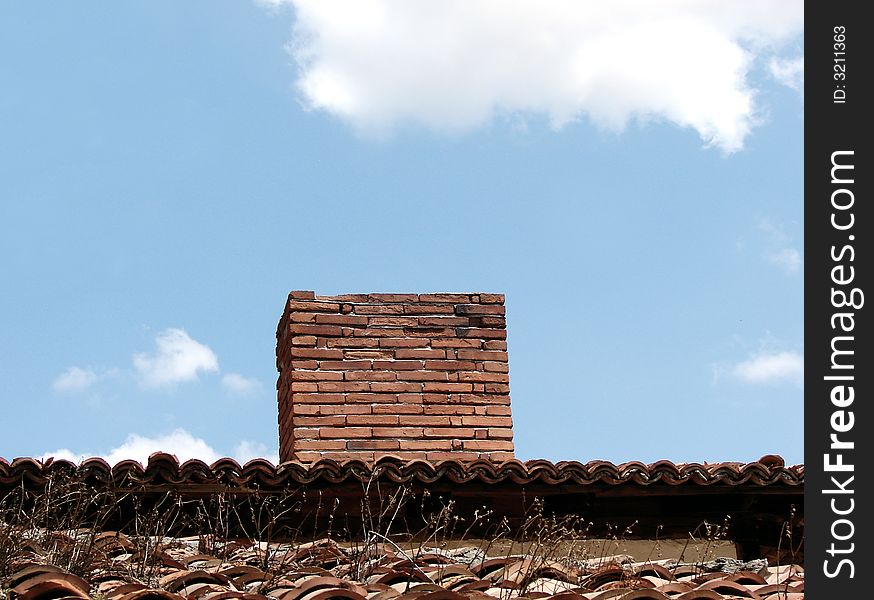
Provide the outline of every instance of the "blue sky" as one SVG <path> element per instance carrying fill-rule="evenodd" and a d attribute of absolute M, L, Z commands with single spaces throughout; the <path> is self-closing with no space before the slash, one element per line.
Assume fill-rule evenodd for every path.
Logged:
<path fill-rule="evenodd" d="M 757 3 L 622 0 L 608 5 L 552 0 L 552 11 L 537 10 L 534 2 L 428 2 L 252 2 L 18 3 L 0 4 L 0 393 L 3 399 L 0 456 L 140 457 L 160 447 L 184 458 L 276 456 L 275 330 L 288 291 L 305 288 L 319 293 L 477 291 L 506 293 L 516 450 L 519 459 L 749 461 L 771 452 L 802 463 L 803 280 L 801 35 L 802 2 L 785 0 Z"/>

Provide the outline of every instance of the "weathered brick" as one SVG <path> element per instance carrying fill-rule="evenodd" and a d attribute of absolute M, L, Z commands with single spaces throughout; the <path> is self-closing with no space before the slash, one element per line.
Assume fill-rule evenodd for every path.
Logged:
<path fill-rule="evenodd" d="M 463 449 L 468 450 L 500 450 L 509 451 L 513 450 L 513 443 L 508 441 L 492 440 L 463 440 Z"/>
<path fill-rule="evenodd" d="M 315 298 L 315 294 L 314 291 L 302 290 L 290 291 L 288 298 L 290 299 L 311 300 Z"/>
<path fill-rule="evenodd" d="M 297 371 L 294 376 L 296 380 L 305 381 L 339 381 L 343 379 L 343 373 L 334 371 Z"/>
<path fill-rule="evenodd" d="M 399 424 L 403 426 L 427 426 L 431 427 L 448 426 L 451 424 L 449 416 L 439 416 L 399 415 Z"/>
<path fill-rule="evenodd" d="M 444 327 L 469 326 L 469 320 L 465 317 L 443 316 L 423 316 L 418 318 L 416 323 L 412 325 L 434 327 Z"/>
<path fill-rule="evenodd" d="M 417 318 L 413 317 L 370 317 L 368 320 L 368 327 L 405 327 L 416 326 L 419 324 Z"/>
<path fill-rule="evenodd" d="M 392 450 L 400 448 L 400 442 L 397 440 L 350 440 L 346 442 L 346 449 L 351 450 Z"/>
<path fill-rule="evenodd" d="M 483 367 L 485 371 L 504 373 L 509 373 L 509 368 L 506 362 L 499 362 L 487 361 L 483 363 Z"/>
<path fill-rule="evenodd" d="M 290 331 L 294 334 L 316 336 L 322 336 L 337 337 L 342 335 L 342 328 L 334 325 L 322 325 L 303 323 L 290 325 Z"/>
<path fill-rule="evenodd" d="M 424 436 L 429 438 L 433 437 L 460 438 L 473 438 L 475 432 L 474 428 L 453 427 L 433 427 L 433 428 L 424 428 Z"/>
<path fill-rule="evenodd" d="M 504 304 L 505 298 L 504 294 L 500 294 L 480 293 L 479 296 L 479 301 L 484 304 Z"/>
<path fill-rule="evenodd" d="M 374 382 L 370 384 L 370 389 L 374 392 L 394 392 L 398 393 L 409 392 L 419 392 L 423 390 L 423 384 L 418 383 L 398 382 Z"/>
<path fill-rule="evenodd" d="M 434 348 L 459 348 L 478 349 L 482 347 L 482 343 L 480 340 L 472 339 L 436 339 L 431 342 L 431 346 Z"/>
<path fill-rule="evenodd" d="M 408 381 L 448 381 L 449 375 L 444 371 L 412 371 L 398 374 L 398 378 Z"/>
<path fill-rule="evenodd" d="M 414 338 L 396 338 L 392 337 L 390 338 L 383 338 L 379 340 L 379 346 L 382 348 L 420 348 L 427 347 L 428 343 L 428 339 Z"/>
<path fill-rule="evenodd" d="M 512 440 L 513 436 L 513 432 L 512 429 L 506 428 L 491 428 L 491 426 L 488 430 L 488 437 L 491 439 L 507 439 Z"/>
<path fill-rule="evenodd" d="M 341 392 L 345 393 L 352 392 L 362 392 L 369 391 L 371 384 L 367 382 L 318 382 L 318 388 L 319 392 Z"/>
<path fill-rule="evenodd" d="M 348 371 L 344 373 L 345 379 L 349 381 L 394 381 L 398 379 L 398 374 L 388 371 Z"/>
<path fill-rule="evenodd" d="M 395 353 L 396 359 L 421 359 L 440 360 L 445 359 L 446 354 L 445 350 L 431 349 L 398 349 Z"/>
<path fill-rule="evenodd" d="M 318 314 L 314 317 L 317 324 L 355 326 L 366 326 L 368 322 L 367 317 L 348 315 Z"/>
<path fill-rule="evenodd" d="M 505 394 L 509 393 L 509 387 L 507 384 L 495 383 L 487 383 L 485 386 L 485 390 L 487 393 L 498 394 Z"/>
<path fill-rule="evenodd" d="M 339 312 L 341 306 L 337 303 L 330 302 L 304 301 L 292 300 L 287 303 L 287 310 L 291 311 L 310 312 Z"/>
<path fill-rule="evenodd" d="M 459 304 L 455 306 L 455 313 L 459 315 L 505 315 L 505 309 L 503 305 L 497 304 L 486 305 L 480 304 Z"/>
<path fill-rule="evenodd" d="M 399 304 L 380 304 L 366 305 L 355 305 L 354 310 L 355 314 L 362 315 L 398 315 L 404 313 L 403 306 Z"/>
<path fill-rule="evenodd" d="M 317 338 L 311 335 L 307 335 L 305 336 L 296 336 L 291 338 L 292 345 L 299 346 L 313 346 L 316 344 Z"/>
<path fill-rule="evenodd" d="M 483 343 L 483 347 L 487 350 L 507 351 L 507 342 L 504 340 L 488 340 Z"/>
<path fill-rule="evenodd" d="M 292 402 L 296 404 L 339 404 L 344 402 L 344 396 L 340 394 L 301 393 L 294 393 L 292 396 Z"/>
<path fill-rule="evenodd" d="M 505 352 L 497 351 L 475 350 L 459 349 L 456 356 L 460 359 L 479 361 L 487 361 L 494 362 L 501 361 L 506 362 L 508 359 L 508 354 Z"/>
<path fill-rule="evenodd" d="M 423 361 L 405 360 L 397 360 L 393 361 L 373 361 L 373 370 L 409 371 L 422 369 L 424 365 Z"/>
<path fill-rule="evenodd" d="M 370 414 L 372 409 L 370 405 L 355 405 L 344 404 L 340 405 L 326 405 L 317 407 L 319 414 L 327 415 L 340 414 L 350 416 L 364 414 Z"/>
<path fill-rule="evenodd" d="M 302 348 L 295 347 L 291 349 L 291 357 L 310 358 L 331 360 L 332 359 L 339 360 L 343 358 L 343 351 L 334 349 Z"/>
<path fill-rule="evenodd" d="M 342 426 L 346 424 L 346 417 L 343 415 L 335 415 L 331 416 L 318 416 L 312 417 L 296 416 L 293 422 L 295 426 L 304 427 L 338 426 Z"/>
<path fill-rule="evenodd" d="M 318 430 L 319 437 L 325 439 L 335 439 L 339 438 L 343 439 L 356 438 L 370 438 L 373 436 L 371 428 L 367 427 L 323 427 Z"/>
<path fill-rule="evenodd" d="M 487 415 L 502 416 L 507 416 L 511 415 L 511 410 L 509 406 L 486 406 L 485 409 Z"/>
<path fill-rule="evenodd" d="M 371 407 L 374 414 L 394 414 L 398 415 L 411 414 L 421 414 L 423 411 L 423 406 L 420 404 L 376 404 Z"/>
<path fill-rule="evenodd" d="M 313 382 L 291 382 L 291 392 L 317 392 L 318 390 L 317 384 Z M 298 376 L 301 374 L 297 374 Z"/>
<path fill-rule="evenodd" d="M 490 427 L 512 427 L 512 417 L 494 416 L 464 416 L 461 423 L 465 426 Z"/>
<path fill-rule="evenodd" d="M 502 383 L 509 383 L 509 377 L 507 373 L 487 372 L 462 372 L 457 374 L 460 382 L 479 382 Z"/>
<path fill-rule="evenodd" d="M 378 393 L 352 393 L 346 395 L 346 403 L 353 403 L 386 404 L 394 404 L 398 403 L 398 394 Z"/>
<path fill-rule="evenodd" d="M 438 293 L 432 293 L 430 294 L 420 294 L 418 297 L 418 301 L 422 303 L 450 303 L 454 304 L 461 303 L 467 303 L 471 301 L 470 295 L 466 294 Z"/>
<path fill-rule="evenodd" d="M 472 370 L 476 368 L 475 363 L 470 361 L 444 360 L 428 360 L 424 362 L 424 368 L 428 370 L 459 371 L 468 370 Z"/>
<path fill-rule="evenodd" d="M 456 328 L 456 335 L 461 338 L 501 339 L 506 339 L 506 330 L 504 329 L 468 328 L 458 327 L 460 328 Z"/>
<path fill-rule="evenodd" d="M 406 438 L 421 438 L 423 435 L 423 429 L 420 427 L 374 427 L 372 430 L 373 437 L 380 438 L 388 437 L 393 438 L 401 437 Z"/>
<path fill-rule="evenodd" d="M 411 440 L 413 439 L 399 439 L 401 449 L 408 450 L 423 450 L 444 451 L 448 451 L 452 449 L 452 445 L 451 440 L 445 439 Z"/>
<path fill-rule="evenodd" d="M 472 385 L 468 383 L 438 382 L 425 382 L 422 389 L 426 392 L 454 392 L 463 393 L 472 391 Z"/>
<path fill-rule="evenodd" d="M 376 348 L 379 344 L 379 340 L 370 338 L 350 337 L 343 338 L 326 338 L 326 346 L 333 348 Z"/>
<path fill-rule="evenodd" d="M 373 303 L 398 303 L 400 304 L 413 303 L 417 302 L 418 298 L 416 294 L 394 293 L 373 293 L 368 295 L 368 302 Z"/>
<path fill-rule="evenodd" d="M 473 406 L 463 405 L 424 405 L 424 414 L 429 415 L 445 415 L 449 416 L 456 415 L 461 415 L 474 414 L 475 410 Z"/>
<path fill-rule="evenodd" d="M 347 350 L 349 349 L 343 351 L 343 356 L 348 360 L 369 360 L 390 359 L 394 357 L 391 351 L 377 350 Z"/>
<path fill-rule="evenodd" d="M 318 364 L 321 369 L 335 371 L 345 371 L 354 370 L 358 371 L 363 370 L 368 370 L 372 368 L 372 362 L 369 360 L 342 360 L 340 361 L 322 361 Z"/>
<path fill-rule="evenodd" d="M 305 450 L 320 450 L 324 451 L 331 450 L 343 450 L 346 448 L 346 444 L 345 440 L 330 440 L 308 439 L 295 440 L 294 445 L 296 449 Z"/>
<path fill-rule="evenodd" d="M 427 304 L 425 305 L 406 305 L 404 308 L 404 313 L 411 315 L 454 315 L 454 306 L 450 304 Z"/>
<path fill-rule="evenodd" d="M 385 427 L 398 425 L 399 421 L 399 415 L 381 414 L 368 414 L 366 415 L 348 415 L 346 418 L 346 423 L 351 426 L 359 425 L 374 426 L 381 426 Z"/>
<path fill-rule="evenodd" d="M 452 450 L 454 451 L 440 452 L 427 452 L 427 460 L 436 462 L 441 461 L 473 461 L 480 457 L 477 452 L 462 452 Z"/>

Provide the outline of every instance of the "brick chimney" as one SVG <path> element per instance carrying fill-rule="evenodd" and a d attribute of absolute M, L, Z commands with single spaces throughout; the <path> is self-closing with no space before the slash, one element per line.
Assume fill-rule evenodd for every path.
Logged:
<path fill-rule="evenodd" d="M 506 460 L 514 457 L 510 402 L 504 295 L 483 293 L 389 294 L 354 294 L 318 297 L 311 291 L 291 291 L 277 331 L 277 348 L 280 460 L 311 463 L 322 458 L 373 460 L 391 454 L 405 459 Z"/>

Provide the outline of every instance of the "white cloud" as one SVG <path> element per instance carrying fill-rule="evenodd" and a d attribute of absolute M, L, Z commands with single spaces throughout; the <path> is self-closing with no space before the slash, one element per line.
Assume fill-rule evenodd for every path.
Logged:
<path fill-rule="evenodd" d="M 234 457 L 241 465 L 255 458 L 262 458 L 266 459 L 275 465 L 279 463 L 278 452 L 274 450 L 270 450 L 262 443 L 243 440 L 235 448 L 233 454 Z"/>
<path fill-rule="evenodd" d="M 731 373 L 742 382 L 753 384 L 789 382 L 800 384 L 803 379 L 803 356 L 799 353 L 788 351 L 766 353 L 765 351 L 733 366 Z"/>
<path fill-rule="evenodd" d="M 52 383 L 52 388 L 58 392 L 78 392 L 86 390 L 96 383 L 99 378 L 98 374 L 94 371 L 90 369 L 84 369 L 74 366 L 69 368 L 58 376 Z"/>
<path fill-rule="evenodd" d="M 163 452 L 175 455 L 180 462 L 191 459 L 199 459 L 209 464 L 227 455 L 220 453 L 202 439 L 195 436 L 183 429 L 177 429 L 166 434 L 150 437 L 131 433 L 121 445 L 104 453 L 77 453 L 65 448 L 43 454 L 42 461 L 50 457 L 68 460 L 77 463 L 86 458 L 94 456 L 103 457 L 111 466 L 123 460 L 132 459 L 146 465 L 150 455 L 156 452 Z M 254 458 L 265 458 L 274 464 L 278 464 L 278 453 L 271 451 L 264 444 L 248 441 L 243 441 L 236 445 L 230 456 L 242 464 Z"/>
<path fill-rule="evenodd" d="M 604 128 L 620 130 L 630 121 L 664 121 L 695 130 L 705 142 L 729 152 L 739 150 L 756 121 L 755 90 L 747 77 L 755 60 L 769 56 L 803 32 L 802 0 L 767 0 L 735 3 L 716 0 L 614 0 L 610 2 L 570 0 L 266 0 L 267 5 L 293 4 L 296 20 L 289 49 L 299 68 L 298 87 L 307 106 L 342 118 L 364 133 L 383 134 L 404 123 L 417 123 L 440 131 L 467 131 L 497 118 L 544 115 L 556 129 L 587 117 Z M 777 73 L 790 74 L 790 64 L 778 61 Z"/>
<path fill-rule="evenodd" d="M 801 92 L 803 91 L 804 75 L 804 61 L 803 57 L 786 58 L 772 57 L 769 63 L 769 69 L 774 78 L 782 84 L 795 90 Z"/>
<path fill-rule="evenodd" d="M 802 261 L 800 252 L 796 249 L 787 247 L 772 252 L 768 255 L 768 259 L 771 263 L 780 267 L 789 273 L 794 273 L 799 271 L 801 267 Z"/>
<path fill-rule="evenodd" d="M 261 386 L 259 381 L 251 378 L 247 378 L 237 373 L 228 373 L 221 378 L 221 385 L 230 393 L 235 395 L 244 396 L 250 395 L 257 391 Z"/>
<path fill-rule="evenodd" d="M 133 355 L 133 363 L 140 376 L 142 383 L 149 387 L 159 387 L 170 386 L 182 382 L 196 380 L 200 372 L 215 372 L 219 370 L 217 357 L 209 347 L 191 338 L 185 330 L 170 328 L 159 334 L 156 338 L 157 352 L 153 355 L 141 353 Z"/>

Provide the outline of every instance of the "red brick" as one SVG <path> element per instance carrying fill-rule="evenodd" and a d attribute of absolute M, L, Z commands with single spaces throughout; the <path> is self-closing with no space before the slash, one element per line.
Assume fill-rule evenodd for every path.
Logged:
<path fill-rule="evenodd" d="M 409 371 L 422 369 L 424 364 L 423 361 L 405 360 L 397 360 L 393 361 L 373 361 L 373 370 Z"/>
<path fill-rule="evenodd" d="M 346 444 L 345 440 L 323 440 L 308 439 L 304 440 L 297 440 L 293 443 L 296 450 L 320 450 L 324 451 L 329 450 L 343 450 L 346 448 Z"/>
<path fill-rule="evenodd" d="M 297 371 L 294 375 L 294 379 L 302 381 L 339 381 L 343 379 L 343 373 L 331 371 Z"/>
<path fill-rule="evenodd" d="M 396 404 L 398 401 L 398 394 L 376 393 L 352 393 L 346 395 L 346 401 L 350 403 L 388 404 Z"/>
<path fill-rule="evenodd" d="M 436 339 L 431 342 L 431 346 L 434 348 L 472 348 L 476 349 L 481 348 L 482 342 L 475 339 Z"/>
<path fill-rule="evenodd" d="M 372 430 L 373 437 L 385 437 L 394 438 L 398 437 L 413 438 L 421 438 L 423 434 L 423 429 L 414 427 L 374 427 Z"/>
<path fill-rule="evenodd" d="M 440 426 L 450 426 L 450 420 L 449 416 L 433 416 L 405 415 L 401 415 L 399 418 L 399 424 L 403 426 L 427 426 L 431 427 Z"/>
<path fill-rule="evenodd" d="M 473 316 L 470 320 L 471 322 L 471 326 L 494 328 L 502 328 L 506 327 L 506 320 L 504 317 L 486 316 L 478 317 L 475 324 Z"/>
<path fill-rule="evenodd" d="M 371 294 L 368 294 L 368 301 L 372 303 L 415 303 L 418 299 L 416 294 L 390 293 L 375 293 Z"/>
<path fill-rule="evenodd" d="M 296 323 L 314 323 L 316 319 L 316 313 L 294 313 L 290 315 L 291 322 Z"/>
<path fill-rule="evenodd" d="M 319 314 L 318 314 L 315 314 L 315 322 L 318 324 L 334 325 L 357 326 L 366 326 L 368 321 L 367 317 L 356 316 L 352 315 Z"/>
<path fill-rule="evenodd" d="M 398 359 L 444 359 L 446 355 L 445 350 L 427 349 L 399 349 L 395 351 L 395 357 Z"/>
<path fill-rule="evenodd" d="M 305 336 L 296 336 L 291 338 L 292 345 L 299 346 L 313 346 L 316 344 L 317 338 L 311 335 L 307 335 Z"/>
<path fill-rule="evenodd" d="M 401 449 L 408 450 L 423 450 L 448 451 L 452 449 L 452 445 L 451 440 L 445 439 L 415 440 L 405 439 L 399 440 Z"/>
<path fill-rule="evenodd" d="M 291 361 L 291 368 L 294 369 L 306 370 L 318 368 L 318 363 L 314 360 L 303 360 L 299 361 Z"/>
<path fill-rule="evenodd" d="M 472 382 L 509 383 L 509 377 L 507 373 L 483 372 L 460 372 L 458 376 L 459 381 Z"/>
<path fill-rule="evenodd" d="M 457 353 L 458 358 L 468 360 L 498 362 L 497 361 L 507 362 L 508 356 L 507 352 L 476 350 L 458 350 Z"/>
<path fill-rule="evenodd" d="M 495 383 L 487 383 L 484 390 L 488 393 L 500 394 L 504 394 L 509 393 L 509 387 L 507 384 Z"/>
<path fill-rule="evenodd" d="M 339 294 L 341 295 L 325 296 L 317 296 L 318 299 L 325 301 L 332 301 L 346 303 L 362 303 L 368 301 L 368 294 Z"/>
<path fill-rule="evenodd" d="M 424 414 L 429 415 L 461 415 L 474 414 L 474 407 L 465 405 L 424 405 Z"/>
<path fill-rule="evenodd" d="M 429 360 L 424 362 L 424 368 L 430 370 L 456 371 L 467 370 L 473 370 L 477 367 L 474 362 L 466 361 L 444 360 Z"/>
<path fill-rule="evenodd" d="M 423 384 L 425 392 L 454 392 L 463 393 L 472 391 L 472 385 L 468 383 L 436 382 L 426 382 Z"/>
<path fill-rule="evenodd" d="M 330 338 L 326 339 L 326 344 L 328 347 L 345 348 L 376 348 L 379 344 L 379 340 L 369 338 L 348 337 L 344 338 Z"/>
<path fill-rule="evenodd" d="M 454 304 L 459 303 L 466 303 L 470 302 L 470 296 L 466 294 L 436 293 L 430 294 L 420 294 L 418 297 L 418 301 L 422 303 L 450 303 Z"/>
<path fill-rule="evenodd" d="M 344 373 L 345 379 L 349 381 L 357 381 L 361 380 L 370 381 L 395 381 L 398 376 L 396 373 L 387 371 L 348 371 Z"/>
<path fill-rule="evenodd" d="M 502 294 L 498 294 L 481 293 L 479 296 L 479 301 L 484 304 L 504 304 L 505 300 L 505 296 Z"/>
<path fill-rule="evenodd" d="M 294 430 L 294 440 L 307 439 L 318 439 L 320 430 L 318 427 L 305 428 L 301 427 L 296 427 Z"/>
<path fill-rule="evenodd" d="M 314 299 L 315 295 L 314 291 L 297 290 L 289 293 L 289 299 L 310 300 Z"/>
<path fill-rule="evenodd" d="M 398 415 L 380 414 L 375 415 L 371 414 L 365 415 L 350 415 L 346 417 L 346 423 L 351 426 L 358 425 L 383 426 L 393 426 L 398 425 L 399 419 Z"/>
<path fill-rule="evenodd" d="M 410 381 L 448 381 L 448 374 L 444 371 L 412 371 L 398 374 L 399 379 Z"/>
<path fill-rule="evenodd" d="M 462 424 L 466 426 L 489 427 L 512 427 L 512 417 L 494 416 L 464 416 L 462 419 Z"/>
<path fill-rule="evenodd" d="M 403 331 L 405 336 L 423 338 L 449 338 L 455 336 L 455 332 L 452 328 L 432 327 L 405 327 Z"/>
<path fill-rule="evenodd" d="M 456 335 L 461 338 L 501 339 L 506 339 L 506 329 L 495 329 L 475 328 L 456 328 Z"/>
<path fill-rule="evenodd" d="M 294 418 L 293 423 L 296 427 L 310 427 L 333 426 L 342 426 L 346 424 L 346 417 L 343 415 L 333 415 L 335 416 L 297 417 Z"/>
<path fill-rule="evenodd" d="M 432 461 L 443 461 L 447 460 L 454 461 L 471 461 L 476 460 L 480 456 L 475 452 L 447 451 L 449 452 L 427 452 L 427 460 Z"/>
<path fill-rule="evenodd" d="M 423 384 L 417 383 L 385 382 L 375 382 L 370 385 L 370 389 L 374 392 L 394 392 L 398 393 L 407 392 L 421 392 L 423 389 Z"/>
<path fill-rule="evenodd" d="M 412 325 L 435 327 L 444 327 L 469 326 L 469 321 L 466 317 L 444 316 L 426 316 L 422 317 L 418 317 L 417 322 Z"/>
<path fill-rule="evenodd" d="M 509 369 L 507 363 L 503 362 L 498 362 L 486 361 L 483 365 L 484 370 L 487 371 L 503 373 L 508 373 Z"/>
<path fill-rule="evenodd" d="M 342 335 L 342 328 L 334 325 L 316 325 L 304 323 L 290 325 L 290 329 L 291 333 L 296 334 L 316 336 L 326 336 L 337 337 Z"/>
<path fill-rule="evenodd" d="M 417 338 L 384 338 L 379 340 L 379 346 L 387 348 L 421 348 L 428 345 L 428 340 Z"/>
<path fill-rule="evenodd" d="M 331 360 L 332 359 L 339 360 L 343 358 L 343 354 L 342 350 L 330 349 L 294 348 L 292 348 L 291 353 L 292 357 L 323 359 Z"/>
<path fill-rule="evenodd" d="M 445 428 L 436 427 L 432 428 L 424 428 L 424 436 L 429 438 L 433 437 L 460 438 L 473 438 L 475 433 L 474 428 L 447 427 Z"/>
<path fill-rule="evenodd" d="M 487 350 L 507 351 L 507 342 L 504 340 L 488 340 L 483 343 L 483 347 Z"/>
<path fill-rule="evenodd" d="M 339 312 L 341 306 L 337 303 L 328 302 L 302 301 L 298 301 L 292 300 L 287 303 L 287 310 L 291 311 L 314 312 Z"/>
<path fill-rule="evenodd" d="M 463 449 L 468 450 L 500 450 L 509 451 L 513 450 L 513 443 L 508 441 L 486 440 L 463 440 Z"/>
<path fill-rule="evenodd" d="M 319 392 L 342 392 L 346 393 L 351 392 L 364 392 L 370 390 L 370 383 L 366 382 L 347 382 L 320 382 L 318 385 Z"/>
<path fill-rule="evenodd" d="M 432 304 L 430 305 L 406 305 L 404 308 L 404 313 L 411 315 L 454 315 L 454 306 L 449 304 L 442 305 L 438 304 Z"/>
<path fill-rule="evenodd" d="M 460 304 L 455 306 L 455 313 L 459 315 L 505 315 L 505 309 L 503 305 L 497 304 L 486 305 L 480 304 Z"/>
<path fill-rule="evenodd" d="M 513 452 L 488 452 L 490 453 L 481 454 L 480 457 L 488 459 L 496 462 L 500 462 L 509 460 L 513 460 L 515 458 Z"/>
<path fill-rule="evenodd" d="M 341 371 L 356 370 L 366 370 L 371 369 L 371 361 L 367 360 L 344 360 L 340 361 L 321 361 L 319 365 L 320 369 Z"/>
<path fill-rule="evenodd" d="M 376 404 L 371 407 L 374 414 L 394 414 L 398 415 L 409 414 L 420 414 L 423 412 L 423 408 L 421 404 Z"/>
<path fill-rule="evenodd" d="M 294 415 L 311 415 L 319 413 L 319 405 L 299 404 L 293 404 L 291 408 Z"/>
<path fill-rule="evenodd" d="M 364 329 L 355 329 L 353 333 L 354 337 L 383 338 L 387 338 L 398 337 L 400 330 L 396 328 L 386 328 L 382 329 L 376 328 L 368 328 Z"/>
<path fill-rule="evenodd" d="M 377 350 L 344 350 L 344 357 L 349 360 L 357 360 L 362 359 L 366 360 L 387 359 L 393 358 L 393 355 L 391 351 Z"/>
<path fill-rule="evenodd" d="M 367 438 L 371 438 L 373 434 L 371 428 L 367 427 L 323 427 L 318 430 L 319 438 L 328 439 L 332 439 Z"/>
<path fill-rule="evenodd" d="M 512 440 L 513 436 L 513 432 L 512 429 L 506 428 L 488 428 L 488 437 L 491 439 L 507 439 Z"/>
<path fill-rule="evenodd" d="M 362 315 L 394 315 L 403 314 L 404 310 L 403 305 L 397 304 L 378 304 L 374 305 L 355 305 L 354 310 L 355 314 Z"/>
<path fill-rule="evenodd" d="M 314 392 L 318 391 L 317 384 L 312 382 L 291 382 L 291 392 Z M 299 372 L 296 376 L 300 376 Z"/>
<path fill-rule="evenodd" d="M 507 416 L 511 415 L 511 410 L 509 406 L 485 406 L 486 414 L 488 415 L 503 416 Z"/>
<path fill-rule="evenodd" d="M 344 404 L 342 405 L 327 405 L 318 407 L 319 413 L 325 415 L 340 414 L 350 416 L 354 415 L 367 414 L 371 414 L 371 406 L 367 405 L 354 405 Z"/>
<path fill-rule="evenodd" d="M 400 442 L 397 440 L 351 440 L 346 442 L 346 450 L 396 450 L 400 448 Z"/>
<path fill-rule="evenodd" d="M 510 400 L 509 396 L 505 395 L 465 394 L 458 394 L 453 397 L 453 401 L 463 404 L 484 405 L 510 405 Z"/>
<path fill-rule="evenodd" d="M 292 395 L 292 403 L 313 404 L 338 404 L 344 402 L 344 397 L 342 394 L 296 393 Z"/>
<path fill-rule="evenodd" d="M 372 317 L 368 319 L 368 326 L 373 327 L 404 327 L 417 326 L 419 321 L 414 317 Z"/>

